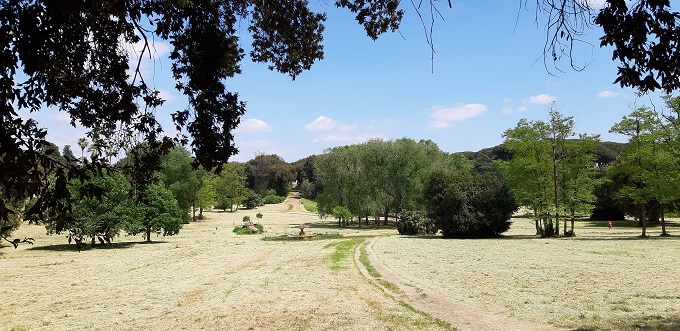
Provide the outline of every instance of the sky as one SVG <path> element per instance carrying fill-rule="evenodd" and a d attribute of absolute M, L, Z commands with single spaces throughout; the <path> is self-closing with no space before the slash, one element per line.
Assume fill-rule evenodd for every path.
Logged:
<path fill-rule="evenodd" d="M 546 120 L 551 102 L 565 115 L 574 117 L 577 133 L 601 134 L 602 141 L 625 141 L 626 137 L 608 133 L 609 129 L 634 107 L 662 104 L 658 95 L 637 96 L 636 91 L 614 84 L 618 64 L 611 60 L 612 48 L 599 48 L 598 38 L 602 32 L 596 28 L 586 31 L 583 39 L 593 45 L 583 43 L 574 49 L 574 63 L 587 68 L 579 72 L 570 67 L 569 60 L 558 62 L 561 71 L 555 69 L 551 61 L 545 65 L 542 56 L 546 38 L 543 17 L 537 19 L 533 8 L 519 8 L 520 1 L 453 1 L 453 8 L 449 8 L 446 1 L 438 2 L 444 20 L 437 20 L 433 29 L 434 58 L 426 39 L 422 24 L 412 9 L 410 0 L 401 2 L 407 12 L 399 32 L 383 34 L 376 42 L 369 38 L 349 11 L 311 0 L 313 10 L 327 12 L 324 37 L 325 57 L 293 80 L 288 76 L 269 70 L 266 64 L 252 62 L 247 54 L 241 64 L 242 74 L 225 81 L 229 91 L 238 93 L 247 110 L 235 132 L 235 143 L 240 151 L 230 161 L 246 162 L 259 154 L 277 154 L 288 162 L 293 162 L 332 147 L 360 143 L 373 138 L 392 140 L 406 137 L 416 140 L 431 139 L 445 152 L 475 151 L 502 143 L 504 131 L 515 126 L 520 119 Z M 161 91 L 165 104 L 156 111 L 158 119 L 169 134 L 175 133 L 169 114 L 187 106 L 187 101 L 174 87 L 168 59 L 169 43 L 155 40 L 156 57 L 143 59 L 142 63 L 147 83 Z M 28 115 L 49 129 L 48 139 L 61 147 L 68 143 L 78 157 L 77 139 L 86 135 L 84 129 L 70 126 L 67 114 L 51 110 Z M 246 54 L 250 51 L 247 25 L 243 24 L 239 31 Z"/>

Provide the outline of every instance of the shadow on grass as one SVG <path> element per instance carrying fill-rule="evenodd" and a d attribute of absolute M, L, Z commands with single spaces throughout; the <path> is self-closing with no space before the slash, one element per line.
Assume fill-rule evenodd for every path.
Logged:
<path fill-rule="evenodd" d="M 589 331 L 610 330 L 633 331 L 631 330 L 642 331 L 651 331 L 655 330 L 672 331 L 680 331 L 680 316 L 666 317 L 657 316 L 652 316 L 630 317 L 623 320 L 612 321 L 610 327 L 604 328 L 596 326 L 589 326 L 573 329 L 573 331 Z"/>
<path fill-rule="evenodd" d="M 388 221 L 388 225 L 383 225 L 382 220 L 380 226 L 377 226 L 372 222 L 368 225 L 363 224 L 360 226 L 355 223 L 349 225 L 344 227 L 338 227 L 337 222 L 329 221 L 324 222 L 308 222 L 304 223 L 308 228 L 312 229 L 319 228 L 323 229 L 346 230 L 353 230 L 364 231 L 377 230 L 392 229 L 396 231 L 396 227 L 394 221 Z"/>
<path fill-rule="evenodd" d="M 97 245 L 93 246 L 90 244 L 82 244 L 80 251 L 87 251 L 95 249 L 98 250 L 123 249 L 137 245 L 147 245 L 156 244 L 167 243 L 167 241 L 153 241 L 149 242 L 145 241 L 141 241 L 137 242 L 127 242 L 119 243 L 115 242 L 110 245 L 95 244 Z M 77 245 L 73 243 L 71 244 L 65 243 L 67 244 L 62 244 L 42 246 L 36 246 L 28 248 L 27 250 L 44 251 L 78 251 Z"/>

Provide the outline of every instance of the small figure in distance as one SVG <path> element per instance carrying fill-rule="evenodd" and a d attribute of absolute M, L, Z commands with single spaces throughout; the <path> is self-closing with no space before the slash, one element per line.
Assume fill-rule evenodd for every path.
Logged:
<path fill-rule="evenodd" d="M 608 227 L 611 231 L 612 228 L 612 225 L 611 220 L 608 220 Z"/>

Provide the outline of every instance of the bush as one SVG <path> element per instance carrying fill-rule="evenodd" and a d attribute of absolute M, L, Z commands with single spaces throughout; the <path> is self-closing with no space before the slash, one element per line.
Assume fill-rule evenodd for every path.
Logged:
<path fill-rule="evenodd" d="M 399 234 L 404 235 L 416 235 L 424 230 L 425 219 L 422 213 L 410 211 L 406 211 L 401 213 L 400 212 L 396 225 Z"/>
<path fill-rule="evenodd" d="M 508 188 L 502 180 L 494 173 L 475 174 L 462 170 L 452 172 L 438 171 L 430 175 L 425 185 L 424 198 L 428 211 L 428 215 L 442 231 L 443 236 L 449 238 L 475 238 L 494 237 L 508 230 L 510 226 L 510 218 L 513 212 L 517 209 L 517 205 Z"/>
<path fill-rule="evenodd" d="M 267 204 L 275 204 L 282 203 L 285 201 L 285 197 L 274 195 L 267 195 L 264 199 L 264 203 Z"/>
<path fill-rule="evenodd" d="M 253 209 L 264 204 L 264 202 L 260 195 L 251 190 L 246 190 L 244 193 L 244 197 L 242 202 L 245 208 L 248 209 Z"/>
<path fill-rule="evenodd" d="M 243 235 L 256 234 L 251 231 L 248 227 L 244 226 L 236 226 L 233 230 L 233 232 L 239 235 Z M 264 229 L 264 227 L 260 224 L 254 224 L 254 226 L 260 231 L 257 233 L 263 233 Z"/>

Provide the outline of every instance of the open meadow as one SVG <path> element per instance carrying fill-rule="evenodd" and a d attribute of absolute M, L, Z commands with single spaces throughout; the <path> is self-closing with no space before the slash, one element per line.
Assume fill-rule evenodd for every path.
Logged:
<path fill-rule="evenodd" d="M 335 220 L 321 220 L 314 214 L 294 210 L 286 203 L 230 213 L 208 212 L 206 220 L 185 225 L 176 237 L 152 237 L 153 243 L 144 243 L 141 237 L 118 237 L 113 246 L 78 251 L 62 236 L 46 236 L 44 227 L 23 225 L 13 237 L 34 237 L 36 245 L 23 244 L 16 250 L 6 245 L 0 247 L 1 286 L 0 319 L 1 330 L 131 330 L 135 329 L 197 330 L 432 330 L 475 329 L 436 318 L 437 314 L 419 310 L 418 301 L 435 300 L 425 293 L 434 293 L 466 307 L 464 312 L 451 305 L 452 314 L 476 311 L 519 323 L 493 326 L 497 330 L 521 330 L 523 323 L 581 330 L 680 330 L 680 242 L 677 237 L 659 238 L 657 228 L 651 228 L 649 239 L 638 239 L 639 229 L 616 222 L 612 231 L 603 224 L 586 222 L 578 223 L 576 238 L 534 239 L 532 222 L 517 218 L 505 238 L 485 240 L 447 240 L 429 237 L 400 237 L 394 229 L 337 229 Z M 379 264 L 422 292 L 418 298 L 410 297 L 398 288 L 391 289 L 388 276 L 383 280 L 358 259 L 359 249 L 373 252 Z M 266 240 L 262 238 L 298 232 L 294 225 L 307 223 L 306 233 L 341 234 L 341 238 L 305 241 Z M 231 231 L 247 215 L 255 222 L 257 213 L 264 214 L 260 221 L 267 233 L 258 235 L 236 235 Z M 675 223 L 670 229 L 672 235 L 680 232 Z"/>

